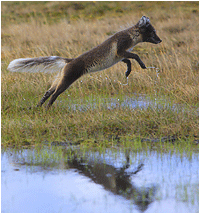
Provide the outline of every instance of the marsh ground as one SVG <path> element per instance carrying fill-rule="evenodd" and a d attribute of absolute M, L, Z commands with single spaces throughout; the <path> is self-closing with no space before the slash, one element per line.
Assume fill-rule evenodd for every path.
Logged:
<path fill-rule="evenodd" d="M 198 111 L 199 69 L 199 7 L 198 2 L 157 2 L 155 8 L 155 2 L 14 2 L 1 2 L 2 17 L 1 58 L 2 71 L 1 76 L 2 146 L 25 145 L 32 145 L 55 141 L 88 142 L 95 146 L 97 141 L 101 145 L 107 145 L 119 139 L 141 137 L 159 137 L 175 135 L 182 139 L 193 141 L 194 136 L 198 138 Z M 83 76 L 58 98 L 53 108 L 46 112 L 45 108 L 35 109 L 36 105 L 50 85 L 54 74 L 11 73 L 6 69 L 12 59 L 21 58 L 56 55 L 70 58 L 75 57 L 99 44 L 114 33 L 136 23 L 142 15 L 148 16 L 163 42 L 158 45 L 148 44 L 138 44 L 133 51 L 138 54 L 147 66 L 153 66 L 159 68 L 159 73 L 152 69 L 142 70 L 136 62 L 132 61 L 132 72 L 130 76 L 128 86 L 121 83 L 126 83 L 125 76 L 126 67 L 122 62 L 101 72 Z M 122 107 L 121 103 L 126 98 L 137 100 L 137 96 L 145 96 L 156 102 L 161 96 L 169 105 L 163 107 L 133 108 L 129 106 Z M 88 108 L 83 111 L 73 108 L 73 105 L 83 106 L 89 103 L 95 104 L 95 109 Z M 113 99 L 119 100 L 118 105 L 111 109 L 107 107 Z M 106 105 L 102 105 L 103 101 Z"/>

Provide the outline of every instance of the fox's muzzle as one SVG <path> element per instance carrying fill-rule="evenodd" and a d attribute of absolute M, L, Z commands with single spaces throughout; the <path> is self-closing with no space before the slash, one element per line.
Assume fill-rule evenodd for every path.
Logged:
<path fill-rule="evenodd" d="M 154 44 L 158 44 L 162 42 L 162 41 L 157 35 L 153 37 L 146 38 L 146 41 L 144 42 L 149 42 Z"/>

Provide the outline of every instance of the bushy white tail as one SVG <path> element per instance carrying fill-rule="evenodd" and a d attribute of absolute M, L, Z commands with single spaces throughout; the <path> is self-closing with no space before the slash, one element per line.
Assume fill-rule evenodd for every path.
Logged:
<path fill-rule="evenodd" d="M 73 60 L 73 59 L 64 58 L 57 56 L 51 56 L 49 57 L 28 58 L 21 58 L 11 61 L 7 69 L 12 72 L 25 72 L 34 73 L 38 72 L 51 73 L 60 71 L 66 64 L 67 63 Z"/>

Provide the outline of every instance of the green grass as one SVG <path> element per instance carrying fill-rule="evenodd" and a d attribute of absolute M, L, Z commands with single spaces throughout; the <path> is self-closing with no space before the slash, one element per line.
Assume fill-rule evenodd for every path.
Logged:
<path fill-rule="evenodd" d="M 90 145 L 99 146 L 109 146 L 119 138 L 122 145 L 124 138 L 134 139 L 138 137 L 159 137 L 175 135 L 184 140 L 188 138 L 192 143 L 194 136 L 198 136 L 198 125 L 199 75 L 198 43 L 199 39 L 198 30 L 198 2 L 156 2 L 156 7 L 154 2 L 95 2 L 1 2 L 2 10 L 2 73 L 1 77 L 2 83 L 2 100 L 2 146 L 32 145 L 41 144 L 45 142 L 60 141 L 84 142 Z M 126 87 L 120 83 L 126 83 L 125 77 L 126 65 L 120 63 L 104 71 L 84 76 L 73 84 L 68 90 L 59 97 L 54 105 L 48 112 L 43 108 L 36 109 L 35 106 L 49 87 L 54 75 L 46 74 L 12 73 L 7 71 L 7 67 L 10 61 L 16 58 L 45 56 L 56 55 L 70 58 L 75 57 L 103 42 L 109 35 L 137 22 L 142 15 L 149 16 L 152 23 L 163 42 L 157 46 L 149 43 L 137 45 L 133 51 L 138 54 L 147 66 L 154 66 L 160 69 L 158 76 L 155 69 L 143 70 L 132 60 L 132 72 L 129 78 L 129 83 Z M 170 104 L 166 107 L 162 108 L 133 109 L 122 108 L 120 104 L 125 97 L 133 98 L 137 94 L 143 94 L 153 100 L 163 98 Z M 73 106 L 86 106 L 91 103 L 96 105 L 95 109 L 90 108 L 84 111 L 73 110 Z M 112 98 L 119 100 L 119 106 L 112 110 L 107 109 Z M 176 110 L 171 110 L 174 104 L 180 107 Z"/>
<path fill-rule="evenodd" d="M 15 104 L 15 108 L 9 108 L 2 116 L 2 138 L 3 145 L 33 144 L 48 141 L 48 142 L 57 141 L 68 141 L 75 142 L 79 140 L 92 141 L 102 142 L 108 139 L 112 141 L 118 138 L 128 135 L 133 139 L 138 136 L 145 137 L 157 137 L 175 135 L 182 137 L 190 135 L 189 139 L 198 134 L 195 130 L 198 130 L 198 117 L 196 110 L 184 108 L 184 111 L 177 112 L 169 109 L 150 108 L 146 109 L 137 109 L 133 110 L 128 108 L 123 108 L 119 107 L 111 110 L 105 108 L 89 109 L 83 112 L 76 110 L 76 111 L 68 109 L 67 102 L 65 104 L 59 105 L 46 112 L 44 108 L 40 109 L 34 108 L 30 109 L 21 107 L 21 104 Z M 124 141 L 120 139 L 121 144 Z"/>

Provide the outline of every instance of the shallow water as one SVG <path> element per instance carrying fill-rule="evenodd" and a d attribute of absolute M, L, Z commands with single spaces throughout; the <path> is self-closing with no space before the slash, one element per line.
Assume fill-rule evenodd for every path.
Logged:
<path fill-rule="evenodd" d="M 136 94 L 131 97 L 125 96 L 126 97 L 112 98 L 102 98 L 86 99 L 80 100 L 82 99 L 77 100 L 77 101 L 73 99 L 73 104 L 72 102 L 69 106 L 70 100 L 65 101 L 68 103 L 69 109 L 76 111 L 85 111 L 89 109 L 93 110 L 99 108 L 106 108 L 111 110 L 117 108 L 125 108 L 134 109 L 136 108 L 145 109 L 149 107 L 155 108 L 156 107 L 161 108 L 165 108 L 174 109 L 178 107 L 178 105 L 172 104 L 170 101 L 163 97 L 153 99 L 145 95 L 137 94 Z M 59 105 L 63 105 L 62 101 L 57 101 L 56 104 Z"/>
<path fill-rule="evenodd" d="M 107 109 L 112 110 L 120 108 L 121 109 L 132 109 L 130 110 L 137 109 L 146 109 L 150 108 L 155 109 L 166 109 L 170 111 L 177 112 L 185 112 L 189 111 L 189 112 L 193 111 L 193 113 L 198 115 L 199 111 L 198 107 L 192 106 L 194 107 L 189 107 L 185 104 L 176 104 L 172 102 L 169 98 L 162 96 L 154 98 L 143 94 L 133 94 L 133 96 L 129 97 L 127 96 L 111 98 L 107 98 L 101 97 L 92 99 L 91 97 L 87 99 L 77 99 L 79 100 L 72 99 L 68 99 L 64 101 L 56 101 L 55 104 L 62 108 L 63 104 L 63 102 L 66 102 L 69 109 L 70 110 L 75 111 L 79 111 L 84 112 L 88 110 L 103 109 Z"/>
<path fill-rule="evenodd" d="M 198 190 L 199 182 L 199 161 L 198 154 L 194 153 L 189 157 L 185 155 L 171 152 L 163 153 L 152 151 L 145 151 L 141 152 L 124 150 L 117 148 L 107 149 L 101 152 L 97 151 L 85 151 L 75 148 L 57 147 L 53 147 L 39 150 L 33 149 L 26 149 L 19 151 L 6 150 L 2 152 L 1 159 L 2 160 L 1 167 L 1 204 L 2 212 L 86 212 L 152 212 L 199 212 L 199 188 Z"/>

